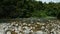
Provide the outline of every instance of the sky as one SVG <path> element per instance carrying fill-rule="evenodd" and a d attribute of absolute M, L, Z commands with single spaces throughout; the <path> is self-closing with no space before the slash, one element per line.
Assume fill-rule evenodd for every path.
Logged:
<path fill-rule="evenodd" d="M 60 0 L 36 0 L 38 1 L 42 1 L 43 3 L 46 2 L 46 3 L 51 2 L 56 2 L 54 3 L 59 2 L 60 2 Z"/>

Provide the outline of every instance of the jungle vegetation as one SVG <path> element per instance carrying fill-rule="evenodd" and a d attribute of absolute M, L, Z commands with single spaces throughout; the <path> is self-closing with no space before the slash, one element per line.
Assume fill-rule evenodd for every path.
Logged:
<path fill-rule="evenodd" d="M 60 16 L 60 3 L 56 3 L 52 2 L 46 3 L 47 2 L 43 3 L 41 1 L 29 0 L 0 0 L 0 18 L 24 18 L 37 17 L 39 18 L 44 17 L 55 17 L 60 18 L 59 14 Z"/>

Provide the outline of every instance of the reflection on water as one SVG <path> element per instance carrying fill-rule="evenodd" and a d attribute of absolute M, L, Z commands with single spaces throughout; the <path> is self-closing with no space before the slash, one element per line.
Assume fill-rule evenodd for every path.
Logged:
<path fill-rule="evenodd" d="M 60 21 L 56 20 L 50 20 L 52 21 L 49 20 L 44 22 L 36 21 L 35 22 L 31 21 L 32 22 L 25 21 L 21 22 L 23 21 L 13 21 L 9 23 L 0 23 L 0 34 L 60 34 L 60 22 L 59 24 Z M 50 21 L 50 22 L 49 23 L 49 21 Z"/>

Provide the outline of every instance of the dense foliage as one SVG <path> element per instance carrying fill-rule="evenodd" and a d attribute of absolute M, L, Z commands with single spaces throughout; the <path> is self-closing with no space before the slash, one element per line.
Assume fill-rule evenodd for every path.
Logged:
<path fill-rule="evenodd" d="M 0 0 L 0 18 L 23 18 L 36 17 L 47 17 L 51 16 L 56 17 L 60 17 L 59 15 L 60 13 L 60 3 L 55 3 L 51 2 L 47 4 L 48 3 L 42 3 L 41 1 L 29 0 Z"/>

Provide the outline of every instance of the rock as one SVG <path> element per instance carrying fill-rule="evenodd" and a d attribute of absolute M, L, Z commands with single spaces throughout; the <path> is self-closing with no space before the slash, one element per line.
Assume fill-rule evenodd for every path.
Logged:
<path fill-rule="evenodd" d="M 53 23 L 47 23 L 47 24 L 46 23 L 34 22 L 33 21 L 31 23 L 29 22 L 29 23 L 26 23 L 24 22 L 24 23 L 20 23 L 18 22 L 18 23 L 15 22 L 14 23 L 12 22 L 12 23 L 2 23 L 0 24 L 0 34 L 5 34 L 6 33 L 6 34 L 49 34 L 50 33 L 50 34 L 60 34 L 60 25 L 59 22 L 58 23 L 56 22 L 56 23 L 53 22 Z M 17 28 L 16 26 L 18 26 Z M 11 30 L 9 31 L 9 30 Z M 10 31 L 12 31 L 10 32 Z M 14 25 L 14 26 L 13 26 Z"/>
<path fill-rule="evenodd" d="M 43 31 L 37 31 L 36 34 L 43 34 Z"/>
<path fill-rule="evenodd" d="M 7 34 L 11 34 L 10 30 L 9 32 L 8 30 Z"/>
<path fill-rule="evenodd" d="M 11 31 L 11 34 L 19 34 L 17 32 L 13 31 Z"/>

